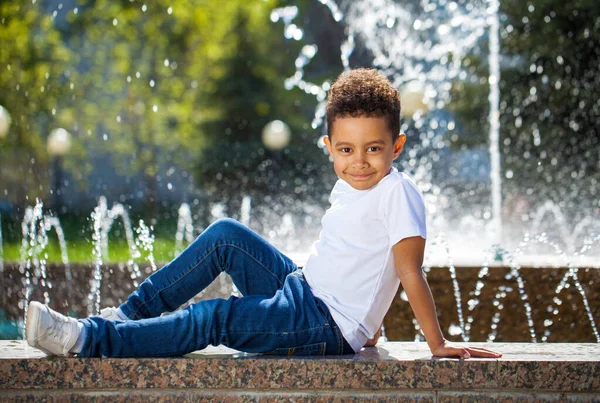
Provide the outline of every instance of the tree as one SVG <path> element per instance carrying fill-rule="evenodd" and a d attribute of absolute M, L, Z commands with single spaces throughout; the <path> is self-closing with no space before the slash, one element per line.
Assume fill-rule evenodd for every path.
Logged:
<path fill-rule="evenodd" d="M 214 3 L 196 5 L 186 0 L 158 1 L 148 5 L 100 0 L 85 8 L 78 15 L 71 18 L 70 43 L 79 56 L 78 65 L 79 77 L 77 115 L 80 131 L 87 134 L 85 141 L 89 147 L 108 153 L 121 175 L 132 176 L 142 173 L 146 187 L 145 200 L 148 206 L 148 217 L 155 217 L 160 170 L 167 170 L 171 167 L 188 168 L 202 145 L 202 137 L 198 125 L 205 115 L 198 106 L 199 82 L 206 73 L 204 58 L 195 57 L 200 48 L 207 49 L 205 43 L 210 41 L 210 35 L 204 25 L 206 17 L 215 7 Z"/>
<path fill-rule="evenodd" d="M 54 27 L 54 17 L 43 12 L 41 7 L 31 2 L 3 2 L 0 6 L 0 102 L 12 115 L 12 126 L 6 138 L 0 140 L 0 197 L 8 199 L 20 208 L 27 203 L 33 203 L 36 197 L 46 198 L 49 194 L 50 172 L 50 159 L 46 147 L 47 137 L 51 129 L 65 125 L 60 115 L 57 115 L 63 94 L 68 93 L 73 71 L 70 67 L 73 56 L 72 52 L 63 44 L 60 32 Z M 72 151 L 75 155 L 80 152 L 80 148 L 75 147 Z"/>
<path fill-rule="evenodd" d="M 230 50 L 220 59 L 215 61 L 212 70 L 215 74 L 213 85 L 205 95 L 206 102 L 220 112 L 201 126 L 207 135 L 208 144 L 198 162 L 196 177 L 198 184 L 208 192 L 210 199 L 226 203 L 229 215 L 237 216 L 243 196 L 251 195 L 253 206 L 285 204 L 289 208 L 293 201 L 314 198 L 320 203 L 323 195 L 328 195 L 325 183 L 333 178 L 325 174 L 323 168 L 328 168 L 327 160 L 317 147 L 315 133 L 308 128 L 308 114 L 301 107 L 314 111 L 315 99 L 298 91 L 285 91 L 282 78 L 294 74 L 293 62 L 302 45 L 283 39 L 280 27 L 269 22 L 269 14 L 274 5 L 258 6 L 252 3 L 241 2 L 235 8 L 223 46 Z M 266 148 L 261 141 L 262 128 L 271 120 L 282 119 L 291 126 L 293 135 L 291 143 L 284 151 L 273 151 Z"/>

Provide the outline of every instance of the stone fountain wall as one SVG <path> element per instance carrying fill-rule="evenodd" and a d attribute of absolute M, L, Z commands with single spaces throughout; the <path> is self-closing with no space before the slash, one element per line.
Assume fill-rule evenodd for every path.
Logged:
<path fill-rule="evenodd" d="M 520 271 L 531 308 L 535 334 L 539 343 L 545 330 L 544 321 L 553 320 L 547 342 L 597 342 L 580 293 L 572 282 L 556 296 L 555 290 L 566 272 L 567 268 L 522 268 Z M 500 301 L 502 308 L 495 342 L 531 342 L 532 338 L 524 304 L 515 279 L 506 279 L 511 269 L 506 267 L 490 267 L 488 276 L 483 279 L 484 286 L 479 297 L 480 303 L 470 312 L 468 308 L 468 301 L 472 299 L 478 277 L 479 268 L 471 267 L 456 268 L 462 299 L 461 303 L 465 322 L 472 315 L 471 341 L 486 341 L 491 330 L 492 318 L 498 310 L 493 303 L 502 287 L 512 287 Z M 78 317 L 87 317 L 88 294 L 91 288 L 89 281 L 93 267 L 88 264 L 71 265 L 73 279 L 70 283 L 65 280 L 64 267 L 57 265 L 48 265 L 48 278 L 52 283 L 51 289 L 36 284 L 31 299 L 44 301 L 44 291 L 49 292 L 50 306 L 58 311 Z M 451 335 L 448 329 L 460 323 L 450 273 L 447 268 L 432 268 L 427 276 L 437 306 L 440 323 L 445 335 L 452 340 L 461 341 L 461 335 Z M 24 298 L 23 289 L 25 276 L 19 270 L 19 265 L 5 263 L 5 271 L 0 274 L 0 309 L 4 310 L 10 321 L 24 316 L 18 302 Z M 115 306 L 123 302 L 134 289 L 131 276 L 124 264 L 110 264 L 104 266 L 101 290 L 101 306 Z M 401 341 L 414 340 L 416 331 L 413 322 L 414 316 L 408 303 L 398 295 L 384 320 L 388 340 Z M 600 269 L 583 268 L 578 271 L 581 286 L 587 296 L 592 317 L 596 323 L 600 323 Z M 195 297 L 193 301 L 221 297 L 228 298 L 232 291 L 231 284 L 226 276 L 221 276 L 204 292 Z M 142 267 L 143 276 L 149 276 L 151 269 Z M 555 300 L 557 296 L 562 301 L 559 306 Z M 558 309 L 556 316 L 548 310 Z"/>

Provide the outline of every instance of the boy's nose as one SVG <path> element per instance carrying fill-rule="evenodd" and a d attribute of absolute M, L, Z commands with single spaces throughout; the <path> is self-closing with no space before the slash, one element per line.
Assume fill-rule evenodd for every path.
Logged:
<path fill-rule="evenodd" d="M 352 161 L 352 164 L 356 166 L 361 166 L 366 165 L 366 157 L 365 153 L 360 152 L 356 152 Z"/>

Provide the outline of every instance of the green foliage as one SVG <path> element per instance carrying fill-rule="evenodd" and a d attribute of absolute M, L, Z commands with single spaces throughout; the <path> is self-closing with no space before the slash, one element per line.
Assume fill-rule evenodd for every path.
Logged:
<path fill-rule="evenodd" d="M 71 65 L 74 55 L 64 44 L 51 16 L 42 12 L 36 2 L 1 2 L 0 7 L 0 102 L 12 115 L 12 125 L 6 138 L 0 140 L 0 188 L 14 190 L 10 196 L 15 201 L 23 203 L 27 196 L 31 199 L 42 194 L 47 194 L 49 179 L 48 171 L 49 157 L 46 148 L 47 137 L 50 130 L 64 123 L 56 113 L 63 97 L 70 92 L 69 84 L 72 72 Z"/>
<path fill-rule="evenodd" d="M 120 176 L 143 175 L 150 205 L 157 199 L 157 180 L 163 171 L 173 166 L 185 171 L 197 170 L 200 187 L 218 187 L 213 172 L 221 168 L 225 159 L 231 163 L 231 169 L 243 168 L 250 172 L 263 163 L 264 151 L 259 143 L 261 129 L 269 120 L 282 119 L 292 126 L 294 162 L 304 157 L 298 149 L 310 150 L 322 163 L 326 161 L 314 145 L 314 133 L 308 133 L 304 111 L 314 109 L 314 99 L 297 91 L 283 90 L 283 79 L 293 73 L 292 59 L 298 54 L 301 44 L 283 39 L 280 24 L 273 24 L 269 17 L 277 1 L 219 1 L 161 0 L 146 4 L 128 1 L 79 0 L 76 8 L 63 9 L 43 0 L 20 5 L 4 2 L 1 7 L 0 41 L 0 68 L 7 70 L 0 77 L 0 104 L 7 106 L 14 119 L 10 137 L 0 143 L 0 177 L 8 199 L 22 206 L 36 198 L 48 199 L 52 160 L 46 149 L 46 139 L 52 128 L 63 127 L 72 134 L 72 149 L 64 159 L 64 167 L 78 183 L 78 187 L 85 189 L 87 175 L 92 168 L 89 156 L 106 154 Z M 240 153 L 213 152 L 236 144 L 243 146 Z M 249 188 L 238 187 L 240 191 L 248 192 Z"/>
<path fill-rule="evenodd" d="M 243 195 L 251 195 L 253 206 L 270 204 L 274 198 L 310 199 L 316 195 L 327 194 L 328 187 L 333 180 L 333 175 L 324 174 L 322 167 L 328 165 L 326 157 L 316 148 L 315 133 L 307 127 L 306 116 L 298 106 L 302 105 L 314 111 L 315 99 L 297 90 L 288 92 L 283 89 L 283 77 L 291 76 L 294 72 L 291 62 L 299 52 L 302 46 L 297 42 L 285 40 L 281 34 L 282 25 L 273 25 L 269 20 L 270 7 L 258 7 L 254 4 L 241 2 L 230 19 L 225 43 L 232 50 L 215 62 L 211 70 L 220 74 L 206 93 L 207 102 L 220 111 L 204 122 L 202 128 L 207 137 L 207 145 L 198 161 L 196 176 L 198 184 L 208 192 L 210 198 L 224 202 L 230 215 L 238 213 Z M 284 151 L 271 151 L 265 148 L 261 141 L 262 130 L 267 123 L 276 119 L 284 120 L 291 127 L 292 141 Z"/>

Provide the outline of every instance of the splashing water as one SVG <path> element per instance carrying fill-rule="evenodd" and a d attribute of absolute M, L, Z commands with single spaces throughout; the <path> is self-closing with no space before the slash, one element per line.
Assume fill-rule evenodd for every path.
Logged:
<path fill-rule="evenodd" d="M 245 195 L 243 198 L 241 207 L 240 216 L 240 222 L 244 225 L 248 227 L 249 227 L 250 220 L 251 206 L 251 200 L 250 196 Z"/>
<path fill-rule="evenodd" d="M 178 218 L 176 236 L 175 234 L 176 244 L 175 257 L 180 254 L 183 249 L 183 243 L 184 237 L 188 244 L 192 242 L 194 238 L 193 233 L 193 224 L 192 215 L 190 207 L 188 203 L 183 203 L 178 210 Z"/>
<path fill-rule="evenodd" d="M 50 298 L 49 290 L 54 286 L 48 277 L 46 264 L 48 256 L 46 250 L 49 240 L 48 233 L 54 228 L 59 241 L 62 263 L 65 268 L 65 277 L 67 281 L 72 281 L 72 276 L 67 251 L 67 246 L 63 230 L 57 217 L 43 215 L 43 203 L 38 198 L 34 207 L 27 206 L 21 226 L 22 238 L 20 251 L 21 259 L 19 270 L 25 276 L 23 293 L 24 299 L 19 302 L 19 307 L 24 310 L 23 326 L 21 330 L 24 337 L 28 307 L 35 285 L 40 284 L 44 289 L 44 304 L 50 304 Z"/>
<path fill-rule="evenodd" d="M 593 333 L 600 344 L 600 334 L 598 331 L 587 296 L 579 280 L 578 274 L 579 268 L 575 267 L 570 263 L 566 263 L 568 269 L 555 290 L 555 296 L 553 299 L 554 304 L 558 306 L 562 305 L 562 301 L 558 296 L 562 290 L 569 287 L 569 280 L 570 278 L 580 295 Z M 584 245 L 577 254 L 582 254 L 591 248 L 594 243 L 600 243 L 600 235 L 595 235 L 585 240 Z M 541 341 L 546 341 L 551 334 L 551 327 L 554 323 L 551 317 L 544 321 L 544 334 Z M 558 315 L 559 309 L 552 304 L 547 307 L 547 311 L 554 316 Z M 561 251 L 555 243 L 550 243 L 551 245 L 562 258 L 566 258 L 566 254 Z M 541 242 L 545 240 L 539 241 L 536 237 L 535 241 Z"/>
<path fill-rule="evenodd" d="M 61 260 L 63 265 L 65 269 L 65 277 L 68 281 L 72 280 L 72 274 L 69 261 L 66 241 L 64 233 L 58 217 L 46 216 L 44 218 L 44 234 L 47 234 L 53 227 L 58 237 L 61 256 Z"/>
<path fill-rule="evenodd" d="M 499 88 L 500 76 L 500 71 L 499 56 L 500 52 L 499 39 L 499 21 L 498 16 L 499 4 L 499 0 L 491 0 L 488 10 L 489 34 L 490 49 L 488 59 L 490 71 L 488 80 L 490 85 L 489 100 L 490 109 L 488 121 L 490 125 L 489 134 L 490 142 L 489 146 L 491 163 L 491 169 L 490 174 L 492 193 L 492 226 L 494 233 L 492 237 L 499 245 L 503 239 L 503 233 L 501 217 L 501 207 L 502 203 L 501 186 L 500 129 L 500 92 Z"/>
<path fill-rule="evenodd" d="M 88 298 L 88 313 L 90 316 L 99 314 L 101 301 L 100 290 L 103 273 L 102 270 L 103 258 L 108 258 L 108 235 L 115 220 L 120 217 L 122 219 L 125 230 L 126 237 L 130 253 L 130 258 L 127 263 L 127 267 L 130 273 L 135 287 L 139 285 L 138 280 L 141 276 L 141 272 L 135 260 L 141 256 L 134 239 L 133 232 L 128 213 L 123 205 L 118 203 L 114 204 L 112 208 L 108 210 L 107 205 L 107 201 L 105 197 L 100 197 L 98 206 L 94 210 L 91 216 L 93 224 L 93 233 L 92 237 L 94 261 L 94 268 L 90 282 L 91 288 Z"/>
<path fill-rule="evenodd" d="M 448 243 L 445 239 L 444 234 L 440 232 L 432 242 L 432 245 L 440 245 L 446 257 L 447 262 L 445 267 L 448 267 L 452 281 L 454 298 L 457 308 L 457 312 L 459 324 L 458 327 L 453 327 L 451 333 L 454 335 L 460 335 L 463 341 L 468 341 L 468 334 L 466 330 L 462 306 L 462 298 L 459 284 L 457 279 L 456 268 L 450 253 Z M 414 327 L 418 334 L 420 329 L 421 328 Z"/>
<path fill-rule="evenodd" d="M 101 268 L 103 263 L 102 258 L 103 254 L 102 247 L 102 218 L 105 213 L 105 204 L 100 203 L 100 205 L 95 208 L 91 215 L 93 226 L 92 243 L 93 245 L 94 267 L 90 281 L 91 289 L 88 298 L 88 316 L 91 316 L 100 312 L 100 288 L 102 277 L 102 272 Z"/>
<path fill-rule="evenodd" d="M 441 109 L 449 100 L 452 79 L 467 77 L 463 69 L 460 62 L 466 54 L 474 48 L 489 25 L 493 36 L 497 37 L 498 25 L 497 18 L 498 0 L 492 0 L 488 11 L 485 2 L 478 1 L 465 4 L 442 1 L 424 1 L 417 5 L 401 5 L 389 0 L 342 1 L 318 0 L 327 6 L 336 22 L 344 23 L 346 37 L 340 46 L 342 66 L 349 70 L 349 59 L 355 48 L 355 39 L 360 38 L 361 42 L 374 56 L 373 65 L 393 80 L 393 84 L 397 86 L 416 80 L 426 85 L 425 91 L 432 101 L 432 106 Z M 330 85 L 328 80 L 320 85 L 304 81 L 304 68 L 316 54 L 318 48 L 313 43 L 304 47 L 295 62 L 296 73 L 285 81 L 285 89 L 296 87 L 315 96 L 320 103 L 316 108 L 313 129 L 323 123 L 325 97 Z M 285 33 L 298 28 L 293 22 L 298 13 L 297 7 L 274 8 L 271 15 L 272 22 L 283 21 Z M 301 40 L 293 36 L 285 35 L 289 39 Z M 499 74 L 494 71 L 495 77 L 499 78 Z"/>
<path fill-rule="evenodd" d="M 147 252 L 147 258 L 151 266 L 152 272 L 156 272 L 157 268 L 153 254 L 155 237 L 150 233 L 153 231 L 153 227 L 147 227 L 142 219 L 139 222 L 139 227 L 135 230 L 138 235 L 135 242 L 138 247 Z"/>
<path fill-rule="evenodd" d="M 344 70 L 350 69 L 350 57 L 359 45 L 373 55 L 372 65 L 388 77 L 397 88 L 402 89 L 416 83 L 423 89 L 424 101 L 432 112 L 443 109 L 451 100 L 450 92 L 454 81 L 468 81 L 471 75 L 462 65 L 465 56 L 474 51 L 486 53 L 489 67 L 489 143 L 491 194 L 492 203 L 490 216 L 485 233 L 496 244 L 501 244 L 503 239 L 501 212 L 502 199 L 501 190 L 500 123 L 500 84 L 499 0 L 483 0 L 467 2 L 448 2 L 444 0 L 426 0 L 413 4 L 399 4 L 391 0 L 367 0 L 358 2 L 346 0 L 318 0 L 328 8 L 334 20 L 343 25 L 345 37 L 340 45 L 341 61 Z M 318 49 L 315 44 L 306 44 L 295 61 L 295 74 L 285 80 L 285 89 L 297 88 L 316 97 L 318 102 L 312 123 L 314 130 L 322 125 L 325 116 L 326 96 L 331 84 L 328 79 L 319 84 L 305 80 L 304 69 L 316 55 Z M 288 34 L 300 28 L 293 22 L 298 15 L 297 7 L 275 8 L 270 15 L 273 22 L 282 21 L 284 25 L 284 34 L 287 39 L 299 40 L 303 37 Z M 431 169 L 422 169 L 413 174 L 413 178 L 426 193 L 429 187 L 431 193 L 427 204 L 428 210 L 435 210 L 439 203 L 439 189 L 432 185 Z M 443 143 L 442 134 L 433 134 L 422 141 L 421 148 Z M 425 122 L 425 115 L 417 110 L 412 117 L 416 127 L 421 128 Z M 412 170 L 424 163 L 401 162 L 406 170 Z M 478 48 L 481 40 L 487 34 L 489 44 L 487 51 Z M 435 225 L 431 228 L 445 230 L 450 226 L 440 227 Z"/>
<path fill-rule="evenodd" d="M 35 243 L 36 221 L 42 218 L 42 204 L 38 199 L 35 206 L 32 209 L 29 205 L 25 211 L 24 219 L 21 225 L 23 235 L 20 252 L 21 254 L 21 261 L 19 269 L 22 274 L 25 274 L 25 281 L 23 293 L 24 299 L 20 301 L 19 305 L 24 311 L 24 316 L 23 327 L 20 331 L 25 338 L 25 331 L 27 323 L 27 315 L 30 298 L 33 291 L 32 266 L 37 267 L 37 255 L 34 251 Z"/>

